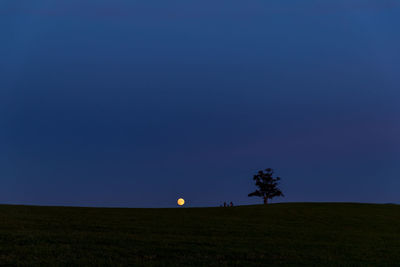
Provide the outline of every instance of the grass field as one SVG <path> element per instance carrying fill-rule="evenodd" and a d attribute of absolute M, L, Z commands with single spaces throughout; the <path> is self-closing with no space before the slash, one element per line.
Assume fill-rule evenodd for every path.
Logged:
<path fill-rule="evenodd" d="M 101 265 L 114 266 L 124 265 L 145 266 L 268 266 L 275 265 L 312 266 L 400 266 L 400 206 L 389 205 L 328 203 L 288 203 L 265 206 L 248 206 L 229 208 L 138 209 L 54 207 L 16 206 L 0 205 L 0 265 L 39 266 L 97 266 Z"/>

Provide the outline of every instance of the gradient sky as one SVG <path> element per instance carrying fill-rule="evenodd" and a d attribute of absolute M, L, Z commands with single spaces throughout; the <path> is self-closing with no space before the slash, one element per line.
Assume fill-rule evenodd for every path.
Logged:
<path fill-rule="evenodd" d="M 400 0 L 263 1 L 215 0 L 197 1 L 177 0 L 162 1 L 36 0 L 2 0 L 0 8 L 0 203 L 54 205 L 149 207 L 175 207 L 178 196 L 185 198 L 189 206 L 211 206 L 230 200 L 237 204 L 261 203 L 259 199 L 246 197 L 253 189 L 252 175 L 260 169 L 271 167 L 283 178 L 282 188 L 287 197 L 274 201 L 350 201 L 387 203 L 400 201 Z"/>

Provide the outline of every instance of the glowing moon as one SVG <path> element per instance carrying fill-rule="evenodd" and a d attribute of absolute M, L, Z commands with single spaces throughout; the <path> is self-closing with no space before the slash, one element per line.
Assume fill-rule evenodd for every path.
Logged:
<path fill-rule="evenodd" d="M 183 198 L 179 198 L 177 201 L 177 203 L 179 206 L 183 206 L 185 204 L 185 200 Z"/>

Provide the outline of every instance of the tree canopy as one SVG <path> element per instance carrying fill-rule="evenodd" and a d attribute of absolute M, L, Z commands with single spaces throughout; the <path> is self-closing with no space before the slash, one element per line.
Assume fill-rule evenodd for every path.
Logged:
<path fill-rule="evenodd" d="M 278 188 L 279 184 L 279 181 L 282 179 L 279 177 L 273 177 L 274 173 L 273 169 L 269 168 L 266 168 L 268 169 L 258 171 L 258 173 L 252 177 L 255 182 L 255 184 L 258 189 L 251 193 L 247 195 L 250 197 L 255 196 L 262 197 L 264 201 L 264 204 L 267 204 L 269 199 L 276 197 L 284 196 L 283 192 Z"/>

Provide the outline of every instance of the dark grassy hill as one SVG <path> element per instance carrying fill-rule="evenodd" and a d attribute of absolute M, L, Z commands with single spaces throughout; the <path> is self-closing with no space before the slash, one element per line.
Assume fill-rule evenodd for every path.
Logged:
<path fill-rule="evenodd" d="M 336 203 L 288 203 L 265 206 L 248 206 L 229 208 L 157 209 L 119 209 L 56 207 L 12 206 L 4 205 L 0 206 L 0 265 L 45 265 L 49 266 L 106 265 L 116 266 L 120 265 L 189 266 L 193 265 L 212 266 L 231 265 L 250 266 L 271 265 L 314 266 L 333 265 L 368 266 L 385 265 L 400 266 L 400 206 L 394 205 L 350 204 Z"/>

